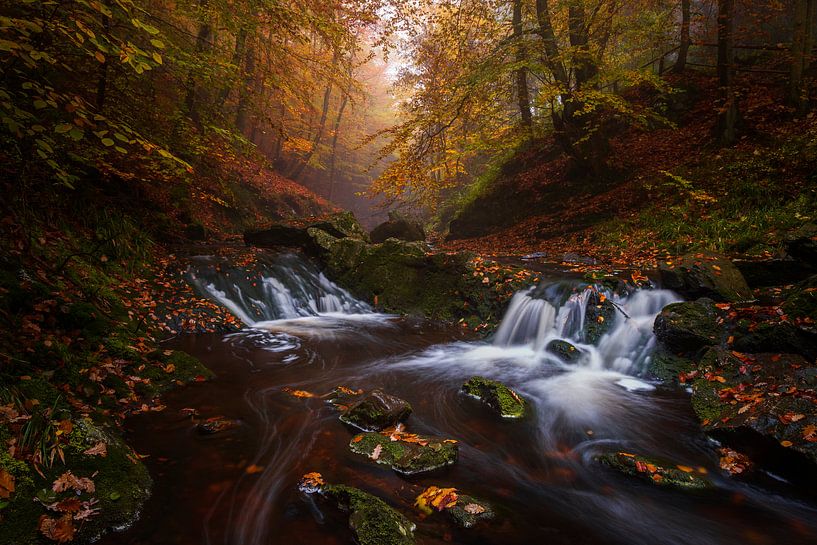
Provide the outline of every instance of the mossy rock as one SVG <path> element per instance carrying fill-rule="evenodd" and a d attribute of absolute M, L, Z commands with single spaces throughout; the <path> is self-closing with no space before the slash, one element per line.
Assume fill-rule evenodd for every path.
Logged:
<path fill-rule="evenodd" d="M 413 533 L 416 526 L 404 516 L 379 498 L 355 488 L 344 485 L 329 485 L 322 486 L 320 493 L 327 498 L 331 499 L 343 510 L 349 512 L 349 527 L 352 531 L 359 545 L 411 545 L 415 543 Z"/>
<path fill-rule="evenodd" d="M 665 382 L 669 382 L 678 383 L 680 374 L 690 372 L 695 369 L 695 362 L 688 358 L 675 355 L 663 348 L 658 348 L 649 358 L 647 370 L 650 375 Z"/>
<path fill-rule="evenodd" d="M 809 319 L 813 325 L 817 320 L 817 275 L 810 277 L 797 285 L 787 294 L 782 307 L 788 316 L 797 319 Z"/>
<path fill-rule="evenodd" d="M 599 454 L 594 459 L 600 463 L 626 475 L 640 478 L 659 486 L 696 490 L 705 490 L 713 487 L 712 483 L 703 476 L 707 472 L 689 467 L 678 465 L 639 455 L 625 452 Z"/>
<path fill-rule="evenodd" d="M 409 434 L 395 434 L 391 437 L 377 432 L 370 432 L 357 435 L 351 441 L 349 445 L 352 452 L 362 455 L 379 464 L 390 466 L 394 471 L 406 475 L 411 475 L 428 472 L 454 464 L 458 457 L 458 446 L 456 441 L 442 438 Z"/>
<path fill-rule="evenodd" d="M 137 520 L 144 505 L 151 493 L 152 481 L 147 469 L 134 452 L 115 434 L 87 419 L 75 420 L 65 450 L 66 465 L 57 462 L 52 468 L 45 468 L 45 479 L 37 475 L 25 464 L 12 459 L 0 449 L 0 465 L 15 476 L 17 488 L 10 505 L 2 511 L 3 520 L 0 524 L 0 545 L 41 545 L 45 542 L 38 533 L 38 522 L 41 515 L 54 515 L 32 499 L 38 495 L 52 496 L 57 500 L 57 494 L 51 492 L 51 483 L 62 474 L 70 470 L 76 477 L 87 477 L 93 480 L 96 490 L 92 493 L 85 492 L 77 496 L 68 492 L 59 495 L 59 499 L 74 497 L 84 501 L 94 498 L 98 500 L 94 507 L 100 509 L 99 514 L 77 526 L 78 533 L 72 542 L 81 545 L 97 541 L 103 534 L 128 527 Z M 100 442 L 105 443 L 107 452 L 105 456 L 87 455 L 83 453 Z"/>
<path fill-rule="evenodd" d="M 341 421 L 364 431 L 380 431 L 403 422 L 410 416 L 412 409 L 409 403 L 401 399 L 378 390 L 375 390 L 356 401 L 346 410 L 339 417 Z"/>
<path fill-rule="evenodd" d="M 518 393 L 500 382 L 482 377 L 476 376 L 470 379 L 463 385 L 462 390 L 468 395 L 475 397 L 488 405 L 504 418 L 520 418 L 525 415 L 527 403 Z"/>
<path fill-rule="evenodd" d="M 589 344 L 597 344 L 601 337 L 611 330 L 616 318 L 617 310 L 614 304 L 605 296 L 598 291 L 594 291 L 588 298 L 585 314 L 584 335 L 584 341 Z"/>
<path fill-rule="evenodd" d="M 688 254 L 668 264 L 663 262 L 659 268 L 662 283 L 662 287 L 678 292 L 690 298 L 708 297 L 717 301 L 736 302 L 746 301 L 755 299 L 752 292 L 743 276 L 736 266 L 727 258 L 721 255 L 709 253 Z"/>
<path fill-rule="evenodd" d="M 713 301 L 705 298 L 692 302 L 673 303 L 665 307 L 655 320 L 654 331 L 658 340 L 671 351 L 679 354 L 692 353 L 704 347 L 719 344 L 725 332 L 724 328 L 720 322 L 718 310 Z"/>
<path fill-rule="evenodd" d="M 549 342 L 546 347 L 546 351 L 554 355 L 565 363 L 573 364 L 578 362 L 584 354 L 572 344 L 563 340 L 554 340 Z"/>

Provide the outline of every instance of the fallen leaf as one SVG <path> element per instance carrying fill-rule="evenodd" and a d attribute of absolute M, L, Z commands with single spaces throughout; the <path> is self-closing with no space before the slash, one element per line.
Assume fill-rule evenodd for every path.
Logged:
<path fill-rule="evenodd" d="M 485 512 L 487 510 L 482 506 L 475 503 L 470 503 L 465 505 L 463 509 L 468 513 L 474 515 L 480 514 Z"/>
<path fill-rule="evenodd" d="M 13 476 L 9 474 L 6 470 L 0 468 L 0 498 L 9 498 L 15 490 L 15 480 Z"/>
<path fill-rule="evenodd" d="M 377 444 L 373 450 L 370 456 L 371 460 L 376 460 L 380 457 L 383 448 L 381 444 Z"/>
<path fill-rule="evenodd" d="M 101 441 L 95 445 L 87 450 L 83 451 L 83 454 L 91 456 L 96 456 L 107 457 L 107 445 Z"/>
<path fill-rule="evenodd" d="M 69 513 L 58 519 L 54 519 L 44 515 L 40 517 L 38 526 L 39 530 L 46 538 L 59 543 L 65 543 L 73 540 L 75 532 L 72 519 L 72 515 Z"/>

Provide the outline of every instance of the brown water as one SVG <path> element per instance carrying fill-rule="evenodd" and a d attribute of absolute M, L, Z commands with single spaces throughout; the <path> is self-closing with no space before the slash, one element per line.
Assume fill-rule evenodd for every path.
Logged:
<path fill-rule="evenodd" d="M 126 424 L 131 443 L 146 459 L 157 486 L 140 520 L 129 530 L 103 538 L 102 545 L 199 545 L 348 544 L 354 542 L 343 515 L 301 494 L 296 487 L 302 474 L 318 470 L 328 482 L 356 486 L 382 498 L 417 524 L 416 537 L 419 544 L 736 545 L 817 544 L 817 504 L 813 482 L 790 482 L 766 473 L 744 482 L 726 477 L 718 468 L 716 446 L 700 432 L 686 392 L 638 378 L 654 342 L 651 331 L 655 314 L 675 296 L 665 291 L 638 292 L 617 302 L 628 314 L 597 347 L 579 344 L 586 294 L 575 290 L 566 302 L 558 287 L 542 295 L 557 304 L 519 294 L 492 343 L 462 339 L 458 330 L 424 322 L 367 314 L 367 309 L 302 262 L 290 256 L 252 272 L 228 270 L 209 259 L 193 275 L 201 290 L 254 322 L 254 327 L 233 335 L 200 335 L 178 339 L 169 346 L 197 356 L 217 374 L 216 380 L 187 387 L 167 395 L 165 411 L 134 416 Z M 365 389 L 379 388 L 409 401 L 414 408 L 407 431 L 457 438 L 461 455 L 457 464 L 429 475 L 405 478 L 348 450 L 353 431 L 339 421 L 335 409 L 321 398 L 294 398 L 285 388 L 326 394 L 339 385 Z M 595 453 L 623 449 L 706 469 L 717 488 L 709 492 L 687 492 L 662 488 L 609 471 L 593 461 Z M 452 486 L 492 504 L 498 515 L 493 522 L 467 530 L 456 529 L 443 514 L 424 518 L 412 507 L 415 497 L 429 485 Z M 516 388 L 531 401 L 533 409 L 522 421 L 501 420 L 478 402 L 459 393 L 462 383 L 475 374 L 491 376 Z M 551 338 L 570 338 L 586 355 L 576 366 L 564 366 L 541 350 Z M 186 409 L 195 409 L 202 419 L 219 415 L 241 421 L 236 429 L 208 436 L 199 434 Z M 324 314 L 341 310 L 360 314 Z"/>

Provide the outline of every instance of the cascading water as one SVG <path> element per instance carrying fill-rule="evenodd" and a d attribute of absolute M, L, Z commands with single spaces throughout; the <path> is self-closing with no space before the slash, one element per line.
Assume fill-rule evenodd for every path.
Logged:
<path fill-rule="evenodd" d="M 562 282 L 517 293 L 491 341 L 452 342 L 458 335 L 435 325 L 377 315 L 297 257 L 287 256 L 255 265 L 249 272 L 204 259 L 190 271 L 191 279 L 203 293 L 232 310 L 248 325 L 242 332 L 226 336 L 192 336 L 179 339 L 179 347 L 201 358 L 220 378 L 179 392 L 161 413 L 146 413 L 134 425 L 140 452 L 150 452 L 152 460 L 174 460 L 154 503 L 126 541 L 117 536 L 100 544 L 269 545 L 280 543 L 351 544 L 346 522 L 299 496 L 296 484 L 305 472 L 320 471 L 328 481 L 356 486 L 381 497 L 418 524 L 417 544 L 551 545 L 732 545 L 784 543 L 801 545 L 817 543 L 817 507 L 790 498 L 792 485 L 782 494 L 720 477 L 712 446 L 701 433 L 683 390 L 658 387 L 643 373 L 655 344 L 651 325 L 662 307 L 678 299 L 672 292 L 655 289 L 619 293 L 574 282 Z M 322 396 L 340 385 L 367 390 L 380 388 L 409 402 L 415 409 L 407 423 L 409 431 L 458 439 L 460 460 L 442 473 L 409 480 L 348 452 L 351 434 Z M 595 455 L 613 450 L 641 453 L 708 471 L 717 489 L 705 496 L 659 488 L 609 472 L 593 460 Z M 421 519 L 412 508 L 415 496 L 429 485 L 453 487 L 501 507 L 501 516 L 490 524 L 459 532 L 440 514 Z M 479 374 L 512 386 L 529 401 L 530 411 L 524 419 L 506 422 L 460 391 L 464 380 Z M 199 436 L 180 413 L 193 407 L 204 417 L 221 414 L 241 419 L 241 427 L 222 436 Z M 570 342 L 581 355 L 568 364 L 554 351 L 552 341 Z M 597 305 L 606 303 L 602 335 Z M 178 506 L 171 518 L 164 510 L 168 502 Z"/>
<path fill-rule="evenodd" d="M 263 322 L 301 318 L 326 314 L 356 314 L 371 313 L 371 308 L 329 280 L 309 262 L 293 254 L 288 254 L 269 259 L 261 259 L 251 267 L 232 267 L 216 262 L 211 258 L 199 258 L 197 266 L 192 267 L 188 272 L 189 281 L 205 296 L 226 307 L 248 326 L 257 326 Z"/>
<path fill-rule="evenodd" d="M 515 295 L 493 339 L 493 345 L 503 347 L 530 347 L 538 357 L 558 365 L 562 360 L 546 350 L 551 341 L 566 341 L 578 348 L 582 355 L 577 365 L 598 370 L 607 369 L 629 374 L 641 374 L 655 343 L 652 327 L 657 315 L 665 305 L 681 300 L 673 293 L 666 290 L 651 289 L 637 290 L 621 294 L 600 286 L 579 287 L 564 283 L 558 283 L 545 288 L 531 288 Z M 612 324 L 607 324 L 608 330 L 595 344 L 588 343 L 585 334 L 587 327 L 587 308 L 593 296 L 614 309 Z"/>

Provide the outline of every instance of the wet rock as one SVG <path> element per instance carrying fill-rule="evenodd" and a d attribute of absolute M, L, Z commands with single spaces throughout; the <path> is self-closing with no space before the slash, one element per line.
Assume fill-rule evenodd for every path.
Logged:
<path fill-rule="evenodd" d="M 746 327 L 739 326 L 731 333 L 734 338 L 732 348 L 738 352 L 755 353 L 790 353 L 799 354 L 812 361 L 817 359 L 817 339 L 814 334 L 803 330 L 787 322 L 762 322 Z"/>
<path fill-rule="evenodd" d="M 518 393 L 500 382 L 482 377 L 476 376 L 470 379 L 463 385 L 462 390 L 468 395 L 475 397 L 488 405 L 505 418 L 519 418 L 524 416 L 527 403 Z"/>
<path fill-rule="evenodd" d="M 448 513 L 457 525 L 464 528 L 471 528 L 480 522 L 488 521 L 494 518 L 495 514 L 493 510 L 489 504 L 481 500 L 465 495 L 460 495 L 455 506 L 447 510 Z"/>
<path fill-rule="evenodd" d="M 595 290 L 588 298 L 585 315 L 584 334 L 584 341 L 589 344 L 597 344 L 601 337 L 611 329 L 616 317 L 617 310 L 614 304 L 603 294 Z"/>
<path fill-rule="evenodd" d="M 788 234 L 784 242 L 784 246 L 787 254 L 795 259 L 808 266 L 813 267 L 817 266 L 817 225 L 812 223 L 808 223 Z"/>
<path fill-rule="evenodd" d="M 387 428 L 396 426 L 404 421 L 410 416 L 412 409 L 409 403 L 401 399 L 378 390 L 375 390 L 356 401 L 339 416 L 341 421 L 365 431 L 381 431 Z"/>
<path fill-rule="evenodd" d="M 786 299 L 782 306 L 783 309 L 788 316 L 795 319 L 800 323 L 812 328 L 817 321 L 817 275 L 814 275 L 795 286 L 790 292 L 786 294 Z"/>
<path fill-rule="evenodd" d="M 691 353 L 704 347 L 718 344 L 725 333 L 719 318 L 718 310 L 713 301 L 705 298 L 692 302 L 673 303 L 665 307 L 655 320 L 654 331 L 658 340 L 670 350 L 678 354 Z"/>
<path fill-rule="evenodd" d="M 792 284 L 804 280 L 813 273 L 814 269 L 802 265 L 791 259 L 766 259 L 764 260 L 735 260 L 734 263 L 751 288 L 759 288 Z"/>
<path fill-rule="evenodd" d="M 736 438 L 742 440 L 749 434 L 766 440 L 767 445 L 782 447 L 798 453 L 815 463 L 817 459 L 817 395 L 806 371 L 812 370 L 812 376 L 817 369 L 800 356 L 791 354 L 740 354 L 713 347 L 706 353 L 699 364 L 699 375 L 693 383 L 692 405 L 702 424 L 703 429 L 716 437 L 729 442 Z"/>
<path fill-rule="evenodd" d="M 552 340 L 546 347 L 546 351 L 556 356 L 565 363 L 576 363 L 582 358 L 582 352 L 569 342 L 562 340 Z"/>
<path fill-rule="evenodd" d="M 281 224 L 274 224 L 260 230 L 252 230 L 244 233 L 244 240 L 246 244 L 266 248 L 276 248 L 280 247 L 291 248 L 298 248 L 311 247 L 313 242 L 312 239 L 305 228 Z"/>
<path fill-rule="evenodd" d="M 285 223 L 273 224 L 261 229 L 247 231 L 244 235 L 245 244 L 262 247 L 273 248 L 283 247 L 290 248 L 299 248 L 313 254 L 320 253 L 329 240 L 351 238 L 365 241 L 369 239 L 367 234 L 350 211 L 332 215 L 327 218 L 300 225 Z"/>
<path fill-rule="evenodd" d="M 712 483 L 704 477 L 706 470 L 693 468 L 674 464 L 627 452 L 616 452 L 602 454 L 595 457 L 596 461 L 626 475 L 640 478 L 660 486 L 672 487 L 686 489 L 706 489 L 712 487 Z"/>
<path fill-rule="evenodd" d="M 389 220 L 379 225 L 372 230 L 370 236 L 372 243 L 381 243 L 390 238 L 406 241 L 422 241 L 426 239 L 426 235 L 422 225 L 420 223 L 412 221 L 398 214 L 390 213 Z"/>
<path fill-rule="evenodd" d="M 659 268 L 662 283 L 662 287 L 678 292 L 687 297 L 692 298 L 706 297 L 719 301 L 735 302 L 753 300 L 753 295 L 746 281 L 736 266 L 727 258 L 717 254 L 702 253 L 684 256 L 670 264 L 662 263 Z"/>
<path fill-rule="evenodd" d="M 196 426 L 196 431 L 202 435 L 212 435 L 232 430 L 237 428 L 241 425 L 240 421 L 236 419 L 232 419 L 222 416 L 214 416 L 199 422 Z"/>
<path fill-rule="evenodd" d="M 323 479 L 317 472 L 305 475 L 298 488 L 309 494 L 317 493 L 335 503 L 337 507 L 349 514 L 349 527 L 353 532 L 356 542 L 360 545 L 412 545 L 414 541 L 413 533 L 416 526 L 404 516 L 377 497 L 350 486 L 324 483 Z"/>
<path fill-rule="evenodd" d="M 404 433 L 397 431 L 389 434 L 384 434 L 373 432 L 359 434 L 352 439 L 349 445 L 352 452 L 366 456 L 376 463 L 390 466 L 394 471 L 406 475 L 411 475 L 432 471 L 455 463 L 458 456 L 458 445 L 455 440 Z"/>
<path fill-rule="evenodd" d="M 695 369 L 695 363 L 690 359 L 676 355 L 660 346 L 650 357 L 647 369 L 650 375 L 663 381 L 676 383 L 679 382 L 679 375 L 682 373 L 688 373 Z"/>

